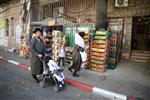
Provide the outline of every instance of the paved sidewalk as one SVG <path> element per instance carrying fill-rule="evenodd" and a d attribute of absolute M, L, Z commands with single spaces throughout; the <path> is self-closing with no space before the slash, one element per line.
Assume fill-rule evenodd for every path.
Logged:
<path fill-rule="evenodd" d="M 138 63 L 127 61 L 122 61 L 118 66 L 116 70 L 114 70 L 108 71 L 104 73 L 100 73 L 89 70 L 81 70 L 80 72 L 80 76 L 79 78 L 75 78 L 71 76 L 71 73 L 66 69 L 68 68 L 64 68 L 66 77 L 77 81 L 80 82 L 87 83 L 94 86 L 108 90 L 118 93 L 124 94 L 127 95 L 133 95 L 133 96 L 145 98 L 147 100 L 150 98 L 150 79 L 146 73 L 146 69 L 149 64 L 147 63 Z M 25 59 L 16 55 L 15 53 L 6 52 L 0 51 L 0 56 L 20 62 L 30 66 L 30 62 L 29 59 Z"/>

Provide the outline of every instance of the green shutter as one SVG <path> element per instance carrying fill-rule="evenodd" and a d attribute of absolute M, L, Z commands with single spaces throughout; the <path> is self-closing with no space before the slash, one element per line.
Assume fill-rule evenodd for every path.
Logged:
<path fill-rule="evenodd" d="M 65 30 L 65 34 L 67 37 L 67 46 L 73 46 L 75 38 L 73 30 L 74 27 L 66 27 Z"/>

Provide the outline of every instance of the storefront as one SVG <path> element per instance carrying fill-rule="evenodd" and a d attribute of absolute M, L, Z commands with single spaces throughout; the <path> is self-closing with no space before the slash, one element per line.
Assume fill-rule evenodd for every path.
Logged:
<path fill-rule="evenodd" d="M 150 13 L 150 1 L 148 0 L 109 0 L 108 3 L 108 17 L 111 19 L 122 18 L 123 20 L 123 25 L 121 25 L 123 30 L 123 57 L 126 59 L 131 59 L 140 57 L 132 54 L 139 53 L 139 52 L 145 55 L 148 55 L 143 53 L 145 53 L 146 50 L 148 54 L 149 56 L 148 47 L 148 37 L 147 37 L 150 32 L 149 29 L 149 23 L 150 17 L 149 19 Z M 150 58 L 146 58 L 144 59 L 148 59 Z"/>

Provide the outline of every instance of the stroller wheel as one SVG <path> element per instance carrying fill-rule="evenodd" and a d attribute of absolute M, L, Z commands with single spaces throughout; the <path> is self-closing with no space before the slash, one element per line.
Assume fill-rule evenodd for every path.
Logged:
<path fill-rule="evenodd" d="M 59 90 L 60 89 L 56 86 L 55 87 L 54 85 L 53 90 L 56 94 Z"/>
<path fill-rule="evenodd" d="M 64 84 L 62 88 L 63 88 L 64 91 L 66 89 L 66 85 Z"/>
<path fill-rule="evenodd" d="M 45 85 L 43 81 L 42 81 L 39 83 L 40 87 L 44 88 Z"/>

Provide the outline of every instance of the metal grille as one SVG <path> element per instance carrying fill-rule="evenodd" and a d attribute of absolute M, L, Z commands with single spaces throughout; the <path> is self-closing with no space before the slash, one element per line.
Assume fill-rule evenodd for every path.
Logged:
<path fill-rule="evenodd" d="M 43 23 L 43 24 L 47 25 L 49 21 L 55 21 L 56 24 L 61 25 L 71 25 L 78 24 L 85 25 L 94 24 L 95 22 L 96 9 L 95 0 L 40 0 L 40 6 L 42 11 L 40 13 L 40 19 Z"/>

